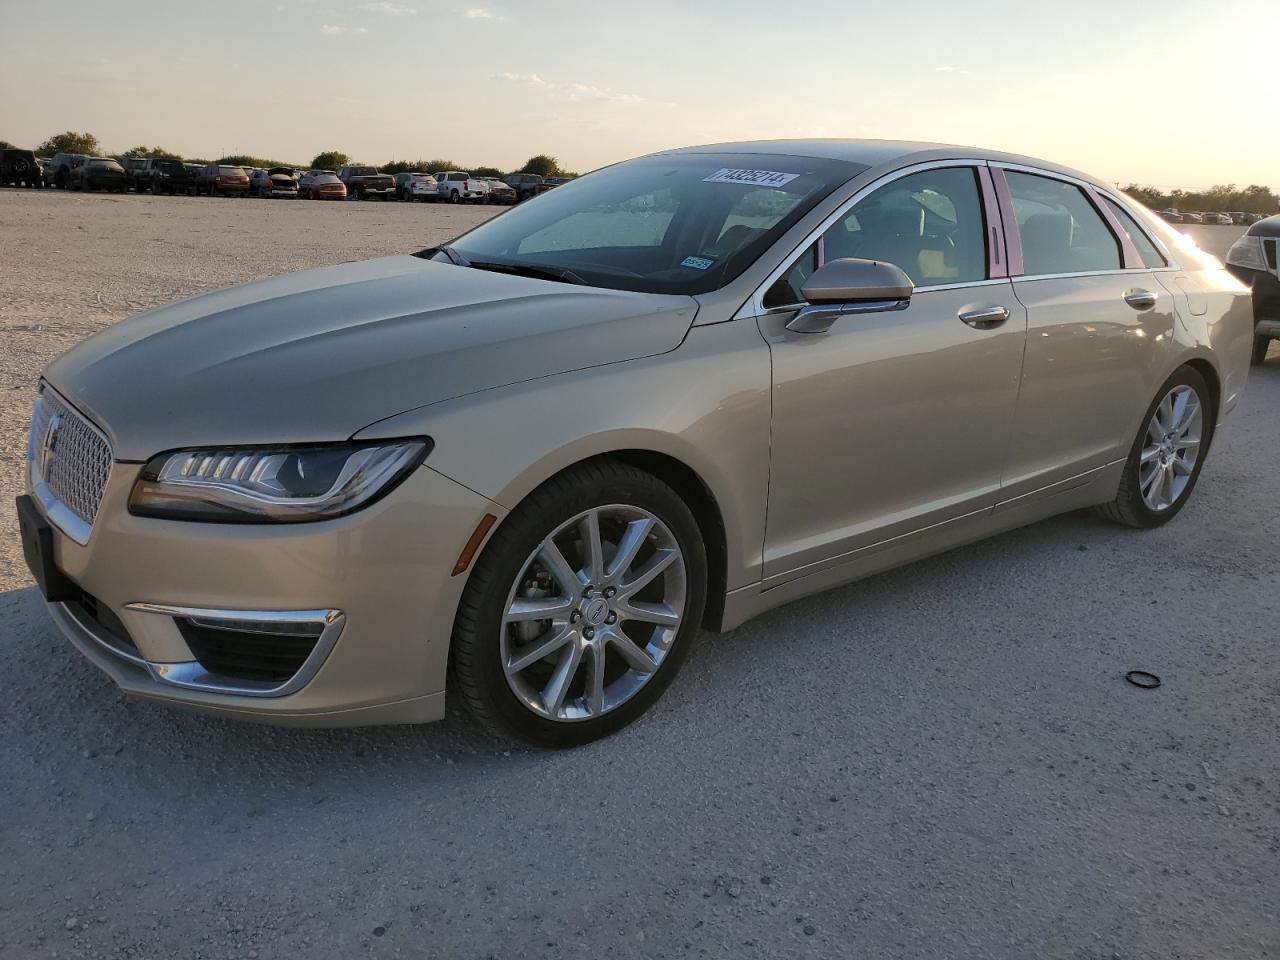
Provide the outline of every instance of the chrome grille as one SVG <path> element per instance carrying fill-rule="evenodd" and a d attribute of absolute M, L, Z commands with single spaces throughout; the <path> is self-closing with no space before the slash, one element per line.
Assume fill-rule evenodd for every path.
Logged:
<path fill-rule="evenodd" d="M 96 428 L 50 388 L 45 387 L 38 396 L 33 413 L 29 449 L 32 485 L 38 488 L 42 484 L 55 499 L 86 525 L 93 525 L 110 471 L 112 456 L 108 441 Z"/>

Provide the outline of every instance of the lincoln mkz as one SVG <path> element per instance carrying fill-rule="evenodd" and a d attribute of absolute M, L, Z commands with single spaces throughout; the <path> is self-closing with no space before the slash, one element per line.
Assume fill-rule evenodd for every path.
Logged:
<path fill-rule="evenodd" d="M 878 141 L 777 141 L 680 149 L 617 164 L 539 195 L 436 249 L 285 275 L 208 293 L 126 320 L 81 343 L 50 365 L 40 381 L 30 437 L 28 491 L 18 504 L 25 552 L 54 621 L 79 650 L 130 694 L 247 719 L 329 726 L 438 720 L 449 690 L 493 730 L 547 745 L 587 742 L 636 719 L 671 682 L 701 628 L 725 632 L 778 604 L 1058 513 L 1089 507 L 1128 527 L 1153 528 L 1174 518 L 1191 497 L 1216 430 L 1238 402 L 1248 371 L 1254 330 L 1248 289 L 1161 220 L 1098 180 L 1052 163 L 977 149 Z"/>

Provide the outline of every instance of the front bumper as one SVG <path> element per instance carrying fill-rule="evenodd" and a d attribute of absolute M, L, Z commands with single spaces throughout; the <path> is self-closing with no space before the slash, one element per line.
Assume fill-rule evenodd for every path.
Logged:
<path fill-rule="evenodd" d="M 1256 335 L 1267 336 L 1280 339 L 1280 278 L 1274 273 L 1231 264 L 1226 264 L 1227 270 L 1243 283 L 1251 288 L 1254 314 Z"/>
<path fill-rule="evenodd" d="M 141 465 L 115 463 L 89 541 L 83 546 L 54 528 L 54 559 L 61 572 L 108 610 L 129 633 L 125 644 L 75 603 L 48 603 L 52 619 L 74 645 L 127 693 L 203 711 L 287 725 L 334 726 L 431 721 L 443 717 L 448 648 L 456 606 L 467 578 L 450 574 L 460 552 L 485 513 L 503 514 L 499 507 L 425 466 L 418 469 L 388 496 L 353 515 L 319 523 L 274 525 L 205 524 L 134 517 L 127 510 L 127 499 Z M 172 614 L 193 609 L 217 616 L 325 614 L 331 626 L 295 682 L 268 689 L 247 683 L 240 691 L 203 670 Z"/>

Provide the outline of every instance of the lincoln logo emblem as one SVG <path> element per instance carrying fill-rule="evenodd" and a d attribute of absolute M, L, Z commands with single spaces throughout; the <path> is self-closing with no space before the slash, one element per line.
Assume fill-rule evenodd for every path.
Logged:
<path fill-rule="evenodd" d="M 47 466 L 54 454 L 63 417 L 59 414 L 52 417 L 46 430 L 40 465 L 42 474 L 46 472 Z"/>

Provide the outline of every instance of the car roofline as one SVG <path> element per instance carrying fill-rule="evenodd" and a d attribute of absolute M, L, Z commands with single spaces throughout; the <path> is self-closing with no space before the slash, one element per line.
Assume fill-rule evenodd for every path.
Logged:
<path fill-rule="evenodd" d="M 779 139 L 705 144 L 655 152 L 649 156 L 721 153 L 764 156 L 775 155 L 839 161 L 860 165 L 864 169 L 892 169 L 934 161 L 971 159 L 994 163 L 1033 167 L 1113 189 L 1115 185 L 1098 177 L 1064 165 L 1025 155 L 971 146 L 930 142 L 865 139 Z"/>

